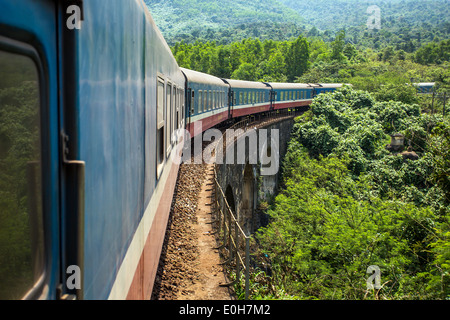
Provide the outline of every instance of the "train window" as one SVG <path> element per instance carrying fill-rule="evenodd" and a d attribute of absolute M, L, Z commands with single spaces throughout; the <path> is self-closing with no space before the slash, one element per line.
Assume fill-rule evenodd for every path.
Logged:
<path fill-rule="evenodd" d="M 239 100 L 238 104 L 242 104 L 243 100 L 243 92 L 240 92 L 239 95 Z"/>
<path fill-rule="evenodd" d="M 166 157 L 168 157 L 170 152 L 171 147 L 170 140 L 171 125 L 172 113 L 171 111 L 172 107 L 172 84 L 168 82 L 166 89 L 166 135 L 165 133 L 166 140 L 166 148 L 167 150 Z"/>
<path fill-rule="evenodd" d="M 177 86 L 176 91 L 176 110 L 175 129 L 177 129 L 177 131 L 180 127 L 179 117 L 180 113 L 179 110 L 180 112 L 180 90 Z"/>
<path fill-rule="evenodd" d="M 183 89 L 181 91 L 181 97 L 182 115 L 181 120 L 184 127 L 185 121 L 184 123 L 185 119 L 185 93 Z"/>
<path fill-rule="evenodd" d="M 27 56 L 0 51 L 0 191 L 0 299 L 20 299 L 30 290 L 44 272 L 44 256 L 42 194 L 42 179 L 41 150 L 40 91 L 39 74 L 35 63 Z"/>
<path fill-rule="evenodd" d="M 207 111 L 208 105 L 207 106 L 208 102 L 208 95 L 206 90 L 204 91 L 203 92 L 203 108 L 202 110 L 203 112 Z"/>
<path fill-rule="evenodd" d="M 157 98 L 157 177 L 159 177 L 162 171 L 162 165 L 165 159 L 164 154 L 164 126 L 165 122 L 164 115 L 164 95 L 165 87 L 164 80 L 158 77 Z"/>
<path fill-rule="evenodd" d="M 209 90 L 208 93 L 208 110 L 211 110 L 212 104 L 212 90 Z"/>
<path fill-rule="evenodd" d="M 216 107 L 216 92 L 214 89 L 213 94 L 212 105 L 212 109 L 215 109 Z"/>
<path fill-rule="evenodd" d="M 203 92 L 204 91 L 200 90 L 198 92 L 198 106 L 199 114 L 202 110 L 203 112 Z"/>
<path fill-rule="evenodd" d="M 172 137 L 173 133 L 177 128 L 178 109 L 178 105 L 177 92 L 178 90 L 176 86 L 174 86 L 173 89 L 173 95 L 172 99 L 173 103 L 172 114 L 172 127 L 171 138 L 170 138 L 172 143 L 175 143 L 172 141 Z"/>

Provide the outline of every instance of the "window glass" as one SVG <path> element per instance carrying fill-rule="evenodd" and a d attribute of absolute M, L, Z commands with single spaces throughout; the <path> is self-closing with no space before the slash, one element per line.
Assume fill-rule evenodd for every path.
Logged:
<path fill-rule="evenodd" d="M 199 114 L 203 109 L 203 93 L 200 89 L 198 92 L 198 106 Z"/>
<path fill-rule="evenodd" d="M 162 171 L 162 164 L 164 160 L 164 96 L 165 84 L 163 79 L 159 78 L 158 77 L 157 103 L 158 117 L 157 122 L 158 120 L 157 135 L 157 176 L 159 177 Z"/>
<path fill-rule="evenodd" d="M 172 108 L 172 86 L 169 82 L 166 89 L 166 144 L 167 152 L 166 156 L 169 156 L 170 148 L 171 145 L 170 142 L 171 122 L 172 116 L 171 110 Z"/>
<path fill-rule="evenodd" d="M 158 129 L 159 129 L 164 126 L 164 82 L 160 79 L 158 80 L 157 97 L 157 119 Z"/>
<path fill-rule="evenodd" d="M 33 286 L 42 274 L 44 269 L 43 213 L 42 206 L 42 186 L 40 100 L 39 75 L 35 64 L 29 57 L 5 52 L 0 50 L 0 299 L 21 299 Z"/>

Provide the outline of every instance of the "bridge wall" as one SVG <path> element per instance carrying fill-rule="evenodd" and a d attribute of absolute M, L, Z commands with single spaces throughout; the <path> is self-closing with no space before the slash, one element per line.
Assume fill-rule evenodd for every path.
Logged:
<path fill-rule="evenodd" d="M 216 164 L 217 179 L 223 190 L 230 206 L 237 217 L 244 231 L 248 233 L 253 233 L 261 226 L 267 224 L 267 217 L 263 214 L 261 214 L 260 205 L 267 200 L 276 192 L 281 171 L 281 163 L 287 151 L 287 145 L 290 138 L 294 122 L 293 117 L 258 128 L 249 128 L 249 132 L 253 130 L 251 139 L 245 135 L 237 139 L 235 143 L 225 149 L 223 158 L 224 158 L 223 164 Z M 243 141 L 240 139 L 245 139 L 245 161 L 241 151 L 238 147 Z M 234 148 L 234 162 L 225 161 L 233 151 L 231 148 Z M 255 148 L 258 153 L 256 164 L 255 161 Z M 267 143 L 264 143 L 264 136 L 267 136 Z M 224 209 L 225 204 L 221 202 L 222 210 Z M 256 148 L 255 141 L 257 141 L 258 148 Z M 276 171 L 274 164 L 278 167 Z M 257 138 L 255 140 L 255 131 Z"/>

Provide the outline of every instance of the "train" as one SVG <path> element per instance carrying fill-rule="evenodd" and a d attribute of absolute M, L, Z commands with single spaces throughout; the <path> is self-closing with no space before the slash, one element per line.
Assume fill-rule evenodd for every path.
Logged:
<path fill-rule="evenodd" d="M 179 167 L 170 157 L 177 150 L 171 136 L 174 131 L 185 128 L 193 137 L 210 128 L 251 115 L 308 106 L 317 94 L 335 90 L 343 84 L 311 84 L 256 82 L 218 78 L 201 72 L 180 68 L 144 2 L 140 0 L 67 0 L 1 0 L 0 8 L 0 299 L 97 300 L 150 299 L 158 267 Z"/>
<path fill-rule="evenodd" d="M 220 78 L 204 73 L 184 68 L 180 68 L 185 77 L 185 89 L 186 115 L 185 119 L 186 129 L 193 138 L 202 132 L 225 121 L 240 119 L 246 116 L 274 111 L 298 108 L 308 106 L 314 97 L 321 93 L 332 92 L 346 84 L 331 84 L 315 83 L 317 84 L 260 82 Z M 196 127 L 201 129 L 195 130 Z"/>

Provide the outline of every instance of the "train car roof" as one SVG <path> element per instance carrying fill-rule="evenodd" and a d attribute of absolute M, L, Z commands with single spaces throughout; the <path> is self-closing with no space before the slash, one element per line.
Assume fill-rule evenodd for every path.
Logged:
<path fill-rule="evenodd" d="M 310 89 L 315 86 L 314 85 L 303 83 L 279 83 L 271 82 L 267 84 L 269 85 L 274 89 Z"/>
<path fill-rule="evenodd" d="M 339 88 L 344 86 L 344 84 L 340 83 L 322 83 L 319 85 L 323 88 Z"/>
<path fill-rule="evenodd" d="M 204 73 L 184 68 L 180 68 L 185 75 L 188 81 L 197 83 L 215 85 L 227 87 L 229 86 L 221 79 L 217 77 Z"/>
<path fill-rule="evenodd" d="M 435 84 L 435 82 L 425 82 L 421 83 L 413 83 L 414 86 L 434 86 Z"/>
<path fill-rule="evenodd" d="M 236 88 L 240 88 L 259 89 L 270 89 L 265 83 L 252 81 L 239 80 L 229 79 L 224 79 L 222 80 L 229 84 L 230 84 L 231 87 Z"/>

